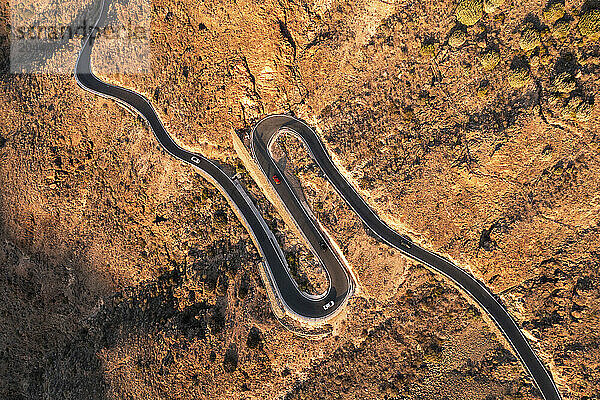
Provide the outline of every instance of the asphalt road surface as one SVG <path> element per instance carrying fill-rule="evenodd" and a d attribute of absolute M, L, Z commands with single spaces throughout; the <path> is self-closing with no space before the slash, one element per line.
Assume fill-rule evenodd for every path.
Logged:
<path fill-rule="evenodd" d="M 353 284 L 348 272 L 332 251 L 317 247 L 312 250 L 321 260 L 328 274 L 329 286 L 327 292 L 320 296 L 310 296 L 301 291 L 290 274 L 288 266 L 281 250 L 260 214 L 239 183 L 238 184 L 217 165 L 201 155 L 187 151 L 175 143 L 164 127 L 160 119 L 147 99 L 139 94 L 130 90 L 105 83 L 92 73 L 91 58 L 94 39 L 91 35 L 84 42 L 80 52 L 75 71 L 76 80 L 81 87 L 96 94 L 113 99 L 143 117 L 148 123 L 152 131 L 165 151 L 178 159 L 199 169 L 202 175 L 218 187 L 243 219 L 255 241 L 266 265 L 276 293 L 288 312 L 307 320 L 328 318 L 332 316 L 343 306 L 353 290 Z M 109 1 L 104 1 L 96 26 L 102 26 L 106 20 Z M 305 230 L 312 243 L 316 243 L 316 230 Z M 326 240 L 322 235 L 320 240 Z"/>
<path fill-rule="evenodd" d="M 349 206 L 353 209 L 372 235 L 403 253 L 410 258 L 423 265 L 450 278 L 479 304 L 490 316 L 511 344 L 532 377 L 546 400 L 557 400 L 561 397 L 548 371 L 536 355 L 516 323 L 506 309 L 486 287 L 477 279 L 445 258 L 418 246 L 396 232 L 383 222 L 348 182 L 335 166 L 317 134 L 305 122 L 287 115 L 271 115 L 258 122 L 253 130 L 252 145 L 254 157 L 270 179 L 271 184 L 285 203 L 296 221 L 304 221 L 305 217 L 292 203 L 299 201 L 291 191 L 289 184 L 284 184 L 285 177 L 279 171 L 268 150 L 273 140 L 281 133 L 292 133 L 303 141 L 313 159 L 336 190 Z M 281 183 L 276 185 L 271 174 L 276 174 Z"/>
<path fill-rule="evenodd" d="M 301 317 L 309 319 L 322 319 L 333 315 L 346 301 L 353 289 L 352 279 L 342 262 L 337 257 L 326 237 L 295 195 L 290 185 L 270 156 L 269 145 L 278 133 L 287 131 L 295 134 L 303 140 L 313 158 L 322 170 L 325 176 L 374 236 L 416 261 L 450 278 L 478 303 L 488 313 L 511 344 L 534 380 L 546 400 L 557 400 L 561 397 L 548 371 L 537 357 L 518 326 L 506 310 L 482 283 L 446 259 L 417 246 L 388 227 L 374 212 L 339 172 L 316 133 L 306 123 L 287 115 L 272 115 L 261 120 L 252 130 L 252 152 L 257 162 L 282 200 L 316 255 L 324 264 L 330 283 L 328 291 L 323 296 L 311 297 L 301 292 L 290 275 L 282 252 L 258 211 L 241 186 L 230 177 L 217 165 L 201 155 L 190 152 L 177 145 L 167 132 L 155 111 L 147 99 L 132 91 L 102 82 L 92 73 L 91 56 L 94 41 L 91 35 L 84 40 L 75 71 L 76 80 L 81 87 L 96 94 L 113 99 L 142 116 L 148 123 L 152 131 L 165 151 L 178 159 L 199 169 L 202 175 L 217 186 L 235 208 L 253 237 L 266 264 L 277 293 L 288 310 Z M 108 1 L 103 0 L 100 15 L 95 26 L 102 26 L 107 17 Z"/>

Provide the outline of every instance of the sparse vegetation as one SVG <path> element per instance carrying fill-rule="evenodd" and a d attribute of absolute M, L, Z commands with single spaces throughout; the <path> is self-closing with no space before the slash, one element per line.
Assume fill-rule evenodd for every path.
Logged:
<path fill-rule="evenodd" d="M 228 135 L 232 128 L 249 129 L 253 121 L 274 110 L 290 110 L 315 125 L 327 148 L 377 212 L 394 226 L 419 233 L 411 236 L 471 266 L 472 273 L 496 291 L 522 326 L 538 338 L 537 345 L 563 383 L 564 398 L 591 399 L 600 392 L 596 314 L 600 297 L 598 214 L 598 96 L 600 74 L 592 4 L 568 3 L 566 14 L 536 1 L 500 6 L 492 1 L 463 3 L 467 25 L 457 21 L 458 2 L 409 2 L 398 8 L 385 2 L 366 8 L 344 0 L 326 8 L 323 2 L 168 2 L 153 4 L 153 71 L 145 76 L 112 76 L 110 81 L 147 94 L 176 137 L 242 175 L 245 186 L 288 253 L 295 253 L 301 274 L 318 270 L 304 269 L 305 252 L 234 155 Z M 0 106 L 5 122 L 0 128 L 0 290 L 4 300 L 0 308 L 0 399 L 174 398 L 183 400 L 233 398 L 374 398 L 537 398 L 523 368 L 493 335 L 493 327 L 445 280 L 420 268 L 368 235 L 298 145 L 289 145 L 291 160 L 310 207 L 343 250 L 360 283 L 360 291 L 335 323 L 336 334 L 315 342 L 291 334 L 272 316 L 258 270 L 259 257 L 249 236 L 219 192 L 195 172 L 158 151 L 153 136 L 138 119 L 111 101 L 81 92 L 70 76 L 4 75 Z M 0 68 L 8 72 L 10 44 L 7 18 L 0 20 Z M 527 26 L 539 32 L 541 44 L 526 52 L 518 42 Z M 427 60 L 419 54 L 423 42 L 430 46 Z"/>

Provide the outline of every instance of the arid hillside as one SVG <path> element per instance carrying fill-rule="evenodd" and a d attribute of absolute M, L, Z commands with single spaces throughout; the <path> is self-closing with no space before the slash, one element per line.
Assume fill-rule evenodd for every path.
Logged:
<path fill-rule="evenodd" d="M 218 160 L 232 171 L 237 170 L 292 260 L 297 260 L 299 281 L 307 290 L 319 291 L 323 284 L 301 244 L 240 165 L 231 143 L 231 131 L 246 129 L 267 113 L 291 111 L 316 127 L 336 162 L 383 219 L 418 242 L 455 260 L 489 285 L 500 296 L 551 369 L 566 399 L 592 400 L 600 390 L 600 231 L 599 108 L 596 103 L 600 79 L 599 5 L 593 2 L 428 1 L 221 1 L 216 2 L 168 1 L 151 3 L 151 71 L 146 74 L 113 74 L 100 56 L 94 61 L 100 77 L 147 95 L 172 134 L 183 145 Z M 9 74 L 9 5 L 3 4 L 0 23 L 0 116 L 0 292 L 0 397 L 19 399 L 57 398 L 202 399 L 539 399 L 526 373 L 487 318 L 452 285 L 371 238 L 307 158 L 299 142 L 287 137 L 278 143 L 288 173 L 295 174 L 315 214 L 334 237 L 356 273 L 359 290 L 335 325 L 333 334 L 317 342 L 288 332 L 272 314 L 258 271 L 259 258 L 249 236 L 219 192 L 190 169 L 163 153 L 143 122 L 124 108 L 80 89 L 71 75 Z M 75 62 L 75 53 L 61 54 L 49 62 Z"/>

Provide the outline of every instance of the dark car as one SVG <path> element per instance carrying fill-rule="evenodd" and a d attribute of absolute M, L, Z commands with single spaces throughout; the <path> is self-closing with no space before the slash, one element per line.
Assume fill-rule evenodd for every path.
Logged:
<path fill-rule="evenodd" d="M 320 240 L 319 242 L 319 246 L 320 246 L 322 250 L 326 250 L 328 249 L 328 245 L 327 244 L 324 240 Z"/>
<path fill-rule="evenodd" d="M 409 249 L 412 247 L 412 240 L 409 236 L 405 235 L 399 235 L 401 236 L 403 240 L 400 244 L 406 248 Z"/>

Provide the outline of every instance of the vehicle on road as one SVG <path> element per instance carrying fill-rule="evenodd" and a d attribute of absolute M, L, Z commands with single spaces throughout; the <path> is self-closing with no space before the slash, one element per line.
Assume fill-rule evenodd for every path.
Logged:
<path fill-rule="evenodd" d="M 319 242 L 319 246 L 320 246 L 322 250 L 326 250 L 328 249 L 328 245 L 327 244 L 324 240 L 320 240 Z"/>
<path fill-rule="evenodd" d="M 279 185 L 281 182 L 277 175 L 273 175 L 272 178 L 275 183 L 275 184 Z"/>
<path fill-rule="evenodd" d="M 323 309 L 326 310 L 333 306 L 335 304 L 333 300 L 331 301 L 330 301 L 324 305 L 323 304 Z"/>

